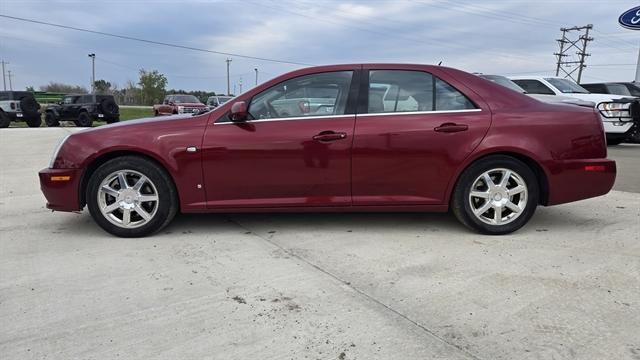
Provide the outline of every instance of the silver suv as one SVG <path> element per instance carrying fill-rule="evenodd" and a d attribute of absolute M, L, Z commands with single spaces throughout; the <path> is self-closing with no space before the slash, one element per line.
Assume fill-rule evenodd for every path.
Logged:
<path fill-rule="evenodd" d="M 25 91 L 0 91 L 0 128 L 5 128 L 9 126 L 11 121 L 25 121 L 29 127 L 39 127 L 41 124 L 41 117 L 39 111 L 40 105 L 35 99 L 33 93 Z"/>

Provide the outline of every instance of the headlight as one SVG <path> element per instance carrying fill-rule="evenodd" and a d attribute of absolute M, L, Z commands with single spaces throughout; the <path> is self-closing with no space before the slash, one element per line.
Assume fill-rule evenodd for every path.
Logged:
<path fill-rule="evenodd" d="M 607 118 L 631 118 L 630 107 L 631 109 L 631 102 L 603 102 L 598 104 L 597 108 L 602 115 Z"/>
<path fill-rule="evenodd" d="M 178 106 L 178 113 L 183 113 L 184 111 L 184 106 Z"/>
<path fill-rule="evenodd" d="M 71 134 L 69 134 L 66 136 L 59 142 L 54 151 L 49 164 L 49 168 L 53 168 L 55 161 L 61 148 Z"/>

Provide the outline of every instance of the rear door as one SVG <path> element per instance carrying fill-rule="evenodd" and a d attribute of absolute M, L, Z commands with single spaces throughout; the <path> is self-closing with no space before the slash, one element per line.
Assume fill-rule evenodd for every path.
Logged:
<path fill-rule="evenodd" d="M 479 143 L 489 128 L 491 115 L 486 104 L 476 95 L 459 83 L 441 73 L 442 78 L 420 70 L 406 70 L 372 66 L 362 75 L 366 83 L 361 90 L 367 97 L 361 104 L 357 115 L 352 159 L 353 205 L 414 205 L 443 204 L 447 187 L 459 165 Z"/>

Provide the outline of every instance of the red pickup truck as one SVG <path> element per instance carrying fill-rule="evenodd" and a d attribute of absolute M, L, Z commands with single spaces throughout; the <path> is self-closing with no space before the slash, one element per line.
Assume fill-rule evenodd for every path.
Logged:
<path fill-rule="evenodd" d="M 198 98 L 192 95 L 177 94 L 173 95 L 167 95 L 162 104 L 153 105 L 154 114 L 155 116 L 187 113 L 197 113 L 207 108 L 207 106 L 201 102 Z"/>

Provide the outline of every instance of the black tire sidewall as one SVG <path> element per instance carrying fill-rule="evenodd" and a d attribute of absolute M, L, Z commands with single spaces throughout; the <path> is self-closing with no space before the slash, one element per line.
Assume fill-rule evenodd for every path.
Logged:
<path fill-rule="evenodd" d="M 100 108 L 104 114 L 108 117 L 112 118 L 115 117 L 118 113 L 118 107 L 114 100 L 109 98 L 104 98 L 100 103 Z M 115 109 L 113 110 L 115 111 L 111 111 L 111 108 Z"/>
<path fill-rule="evenodd" d="M 55 114 L 54 114 L 50 111 L 49 111 L 45 113 L 45 124 L 49 127 L 58 127 L 60 124 L 58 120 L 56 118 Z"/>
<path fill-rule="evenodd" d="M 24 116 L 33 116 L 38 113 L 39 105 L 35 99 L 35 98 L 29 96 L 25 96 L 19 99 L 21 111 L 26 115 Z"/>
<path fill-rule="evenodd" d="M 35 115 L 37 116 L 28 116 L 25 118 L 25 122 L 26 122 L 28 126 L 33 128 L 40 127 L 42 123 L 42 120 L 40 114 Z"/>
<path fill-rule="evenodd" d="M 79 114 L 78 119 L 76 122 L 76 125 L 82 127 L 91 127 L 93 122 L 90 115 L 86 112 L 85 113 L 84 111 Z"/>
<path fill-rule="evenodd" d="M 170 177 L 165 171 L 153 162 L 137 156 L 125 156 L 110 160 L 99 167 L 91 176 L 87 184 L 86 193 L 87 206 L 92 217 L 104 230 L 114 235 L 121 237 L 141 237 L 150 235 L 160 230 L 164 227 L 172 220 L 176 213 L 178 208 L 178 199 L 176 190 Z M 159 199 L 157 212 L 151 220 L 146 224 L 137 228 L 127 229 L 116 226 L 103 216 L 98 207 L 97 195 L 98 189 L 102 181 L 110 174 L 116 171 L 125 169 L 134 170 L 146 175 L 154 184 L 158 192 Z"/>
<path fill-rule="evenodd" d="M 481 233 L 491 235 L 499 235 L 511 233 L 521 228 L 528 222 L 535 212 L 539 198 L 539 191 L 538 180 L 535 174 L 526 164 L 521 161 L 509 156 L 499 155 L 493 155 L 479 160 L 468 167 L 461 175 L 454 191 L 454 195 L 452 201 L 452 209 L 457 218 L 466 226 Z M 472 184 L 480 175 L 486 171 L 497 168 L 505 168 L 514 171 L 520 175 L 526 184 L 528 192 L 527 203 L 523 213 L 516 220 L 504 225 L 490 225 L 483 222 L 474 215 L 470 205 L 468 199 Z"/>

